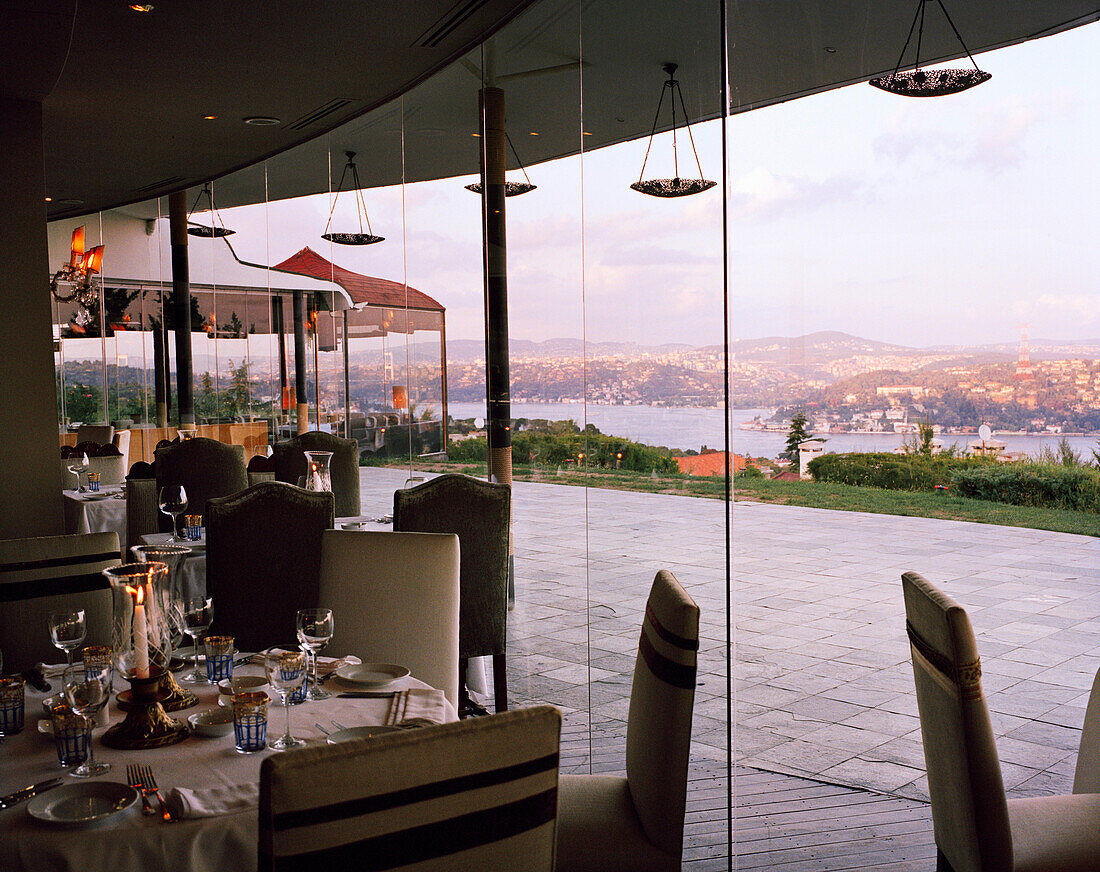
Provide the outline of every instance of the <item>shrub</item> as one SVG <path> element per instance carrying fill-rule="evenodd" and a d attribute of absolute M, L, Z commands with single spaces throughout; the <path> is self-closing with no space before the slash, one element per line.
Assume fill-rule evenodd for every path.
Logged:
<path fill-rule="evenodd" d="M 948 484 L 955 470 L 988 465 L 989 461 L 981 459 L 967 459 L 944 455 L 927 456 L 918 454 L 899 455 L 891 453 L 851 453 L 847 454 L 825 454 L 811 461 L 807 467 L 816 481 L 907 491 L 932 491 L 936 485 Z"/>
<path fill-rule="evenodd" d="M 1032 462 L 1004 464 L 955 471 L 951 480 L 960 493 L 965 496 L 1017 505 L 1094 512 L 1100 511 L 1100 473 L 1086 467 L 1072 467 L 1059 464 L 1041 464 Z"/>

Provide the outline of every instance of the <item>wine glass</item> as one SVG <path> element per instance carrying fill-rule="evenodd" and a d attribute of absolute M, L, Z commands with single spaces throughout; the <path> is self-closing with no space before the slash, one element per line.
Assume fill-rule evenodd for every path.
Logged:
<path fill-rule="evenodd" d="M 87 746 L 88 754 L 87 759 L 69 774 L 79 777 L 89 777 L 103 774 L 111 769 L 110 763 L 94 762 L 94 747 L 91 734 L 94 728 L 96 715 L 108 701 L 110 694 L 112 673 L 110 664 L 93 666 L 83 665 L 67 667 L 64 674 L 63 685 L 66 699 L 73 711 L 87 720 L 89 732 Z"/>
<path fill-rule="evenodd" d="M 77 491 L 84 491 L 81 481 L 81 475 L 87 471 L 89 467 L 89 460 L 87 454 L 84 452 L 80 458 L 72 457 L 71 462 L 67 467 L 70 472 L 74 473 L 77 479 Z"/>
<path fill-rule="evenodd" d="M 168 542 L 183 542 L 187 540 L 177 536 L 178 528 L 178 516 L 186 510 L 188 505 L 188 499 L 186 491 L 183 485 L 165 485 L 158 491 L 158 502 L 160 511 L 172 518 L 172 536 Z"/>
<path fill-rule="evenodd" d="M 297 614 L 297 634 L 299 641 L 312 655 L 312 665 L 309 672 L 313 679 L 306 678 L 307 687 L 305 697 L 310 700 L 321 700 L 329 698 L 330 694 L 321 689 L 317 682 L 317 655 L 331 640 L 334 630 L 333 616 L 330 608 L 299 610 Z"/>
<path fill-rule="evenodd" d="M 264 651 L 264 664 L 269 684 L 279 696 L 286 711 L 286 727 L 284 735 L 270 742 L 269 747 L 275 750 L 284 750 L 306 744 L 304 740 L 293 737 L 290 732 L 290 709 L 289 698 L 306 678 L 307 666 L 306 653 L 299 648 L 290 646 L 275 646 Z"/>
<path fill-rule="evenodd" d="M 213 614 L 212 605 L 212 599 L 207 596 L 180 600 L 179 607 L 183 620 L 182 629 L 192 639 L 195 665 L 193 672 L 184 677 L 184 681 L 195 684 L 209 684 L 205 671 L 199 669 L 199 639 L 206 634 L 212 623 Z"/>
<path fill-rule="evenodd" d="M 68 666 L 72 666 L 72 652 L 83 644 L 86 634 L 86 622 L 84 609 L 73 611 L 51 611 L 48 616 L 48 626 L 53 645 L 65 653 Z"/>

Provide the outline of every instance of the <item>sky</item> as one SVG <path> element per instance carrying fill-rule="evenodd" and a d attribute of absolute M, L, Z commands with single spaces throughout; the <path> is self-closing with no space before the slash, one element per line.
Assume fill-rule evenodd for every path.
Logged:
<path fill-rule="evenodd" d="M 1093 25 L 976 57 L 993 79 L 962 94 L 930 99 L 901 98 L 861 84 L 734 116 L 728 123 L 730 335 L 736 340 L 834 330 L 905 345 L 1017 343 L 1024 323 L 1032 340 L 1100 339 L 1100 176 L 1095 155 L 1100 149 L 1100 71 L 1100 25 Z M 674 199 L 649 198 L 630 189 L 642 164 L 646 141 L 637 141 L 527 168 L 537 191 L 507 200 L 510 334 L 515 339 L 585 338 L 591 342 L 718 344 L 722 341 L 723 284 L 721 120 L 692 127 L 705 175 L 720 185 L 697 196 Z M 460 178 L 365 191 L 372 229 L 387 242 L 367 247 L 331 246 L 321 238 L 331 205 L 327 195 L 222 211 L 240 257 L 275 264 L 307 245 L 343 267 L 411 284 L 447 306 L 448 339 L 482 339 L 483 329 L 479 200 Z M 669 137 L 656 138 L 646 175 L 672 176 Z M 352 196 L 340 197 L 332 230 L 355 223 Z M 680 136 L 681 169 L 691 152 Z M 512 137 L 522 159 L 523 132 Z"/>

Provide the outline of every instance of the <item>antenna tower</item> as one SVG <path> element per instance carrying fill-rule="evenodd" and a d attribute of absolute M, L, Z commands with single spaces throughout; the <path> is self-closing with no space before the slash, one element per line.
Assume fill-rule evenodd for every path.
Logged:
<path fill-rule="evenodd" d="M 1027 331 L 1029 324 L 1023 323 L 1020 325 L 1021 331 L 1021 336 L 1019 346 L 1019 355 L 1014 380 L 1018 382 L 1028 380 L 1032 380 L 1034 377 L 1030 360 Z"/>

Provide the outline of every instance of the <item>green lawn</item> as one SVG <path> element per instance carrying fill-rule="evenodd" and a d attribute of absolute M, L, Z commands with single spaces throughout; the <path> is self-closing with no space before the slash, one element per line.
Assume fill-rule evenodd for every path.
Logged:
<path fill-rule="evenodd" d="M 954 494 L 897 491 L 829 483 L 772 481 L 766 479 L 738 477 L 735 481 L 735 500 L 761 502 L 828 509 L 956 520 L 1100 536 L 1100 515 L 1083 512 L 1025 507 L 967 498 Z M 671 475 L 657 476 L 603 469 L 561 470 L 516 465 L 513 472 L 515 481 L 535 481 L 553 484 L 595 487 L 720 499 L 725 496 L 722 478 Z M 416 463 L 416 468 L 431 472 L 460 472 L 477 476 L 485 475 L 484 465 L 432 461 Z M 396 461 L 393 466 L 408 467 Z"/>

